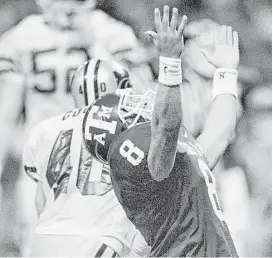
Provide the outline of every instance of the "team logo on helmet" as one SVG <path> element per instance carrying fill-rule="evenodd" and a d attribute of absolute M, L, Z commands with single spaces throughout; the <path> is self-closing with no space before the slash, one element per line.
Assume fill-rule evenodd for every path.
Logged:
<path fill-rule="evenodd" d="M 109 93 L 96 100 L 88 109 L 83 120 L 83 133 L 85 145 L 90 153 L 101 162 L 107 162 L 107 156 L 109 148 L 114 139 L 123 131 L 137 124 L 146 122 L 148 119 L 143 115 L 147 112 L 150 113 L 151 107 L 146 105 L 150 92 L 141 96 L 139 95 L 131 95 L 131 90 L 127 89 L 128 90 L 119 90 L 118 94 Z M 139 103 L 128 101 L 132 97 L 136 98 Z"/>
<path fill-rule="evenodd" d="M 107 162 L 107 155 L 109 147 L 113 140 L 122 130 L 123 123 L 119 118 L 117 113 L 117 109 L 119 101 L 119 96 L 115 94 L 106 94 L 91 105 L 88 109 L 84 118 L 83 125 L 83 129 L 84 141 L 86 146 L 88 150 L 94 157 L 103 162 Z"/>

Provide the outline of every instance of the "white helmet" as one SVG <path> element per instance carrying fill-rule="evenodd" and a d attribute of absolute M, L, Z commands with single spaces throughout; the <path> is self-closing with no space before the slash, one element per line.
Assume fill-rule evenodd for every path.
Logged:
<path fill-rule="evenodd" d="M 35 0 L 40 7 L 46 18 L 47 22 L 52 24 L 58 28 L 62 30 L 76 30 L 82 26 L 86 22 L 84 20 L 88 14 L 96 5 L 97 0 Z"/>
<path fill-rule="evenodd" d="M 86 106 L 91 104 L 97 99 L 103 95 L 116 92 L 118 90 L 124 90 L 132 87 L 128 71 L 124 69 L 121 65 L 114 61 L 105 60 L 101 59 L 93 58 L 80 66 L 74 75 L 71 82 L 71 90 L 75 105 L 78 107 Z"/>

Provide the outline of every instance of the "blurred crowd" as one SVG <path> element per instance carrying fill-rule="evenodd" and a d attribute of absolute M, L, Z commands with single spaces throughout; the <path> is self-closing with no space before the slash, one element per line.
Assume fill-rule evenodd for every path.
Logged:
<path fill-rule="evenodd" d="M 272 2 L 268 0 L 259 1 L 251 0 L 156 0 L 100 0 L 97 7 L 117 19 L 122 21 L 131 26 L 139 39 L 148 50 L 151 42 L 144 36 L 144 31 L 153 29 L 153 9 L 164 5 L 175 6 L 183 13 L 187 14 L 191 23 L 204 19 L 208 19 L 217 23 L 230 25 L 238 31 L 240 38 L 240 47 L 241 57 L 239 71 L 239 75 L 241 87 L 241 110 L 236 135 L 233 142 L 229 147 L 216 169 L 219 183 L 219 193 L 223 208 L 225 214 L 239 252 L 243 256 L 267 256 L 272 257 L 272 220 L 272 180 L 271 176 L 272 166 L 272 88 L 272 56 L 271 52 L 272 44 Z M 40 12 L 34 0 L 0 0 L 0 35 L 11 28 L 27 15 Z M 10 200 L 8 196 L 16 181 L 18 168 L 20 163 L 17 158 L 10 156 L 6 165 L 12 172 L 3 175 L 2 181 L 6 203 L 3 207 L 11 222 L 16 218 L 13 204 L 17 200 Z M 14 246 L 14 255 L 18 251 Z M 156 77 L 157 71 L 154 71 Z"/>

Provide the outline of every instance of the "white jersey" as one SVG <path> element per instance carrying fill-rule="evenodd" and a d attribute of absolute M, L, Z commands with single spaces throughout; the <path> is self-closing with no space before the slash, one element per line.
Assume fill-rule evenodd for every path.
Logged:
<path fill-rule="evenodd" d="M 90 13 L 89 24 L 85 30 L 83 39 L 76 32 L 62 31 L 54 29 L 46 23 L 42 15 L 30 15 L 23 20 L 16 26 L 4 34 L 0 38 L 0 83 L 5 85 L 5 75 L 11 71 L 20 73 L 24 75 L 26 121 L 28 126 L 27 129 L 50 117 L 58 115 L 66 111 L 74 108 L 69 86 L 70 79 L 78 67 L 91 57 L 97 57 L 109 59 L 113 58 L 117 61 L 125 60 L 127 55 L 130 60 L 131 53 L 143 53 L 142 48 L 139 46 L 138 41 L 130 27 L 112 18 L 100 10 L 95 10 Z M 146 77 L 149 82 L 151 78 L 147 71 L 148 67 L 143 67 L 142 77 Z"/>
<path fill-rule="evenodd" d="M 46 201 L 44 209 L 40 216 L 35 232 L 37 234 L 64 235 L 79 235 L 93 237 L 109 246 L 119 254 L 128 251 L 132 246 L 135 236 L 139 234 L 132 223 L 128 220 L 124 211 L 117 199 L 112 188 L 109 166 L 98 161 L 91 156 L 82 142 L 82 120 L 87 108 L 80 108 L 47 120 L 34 127 L 24 148 L 23 157 L 23 163 L 26 171 L 34 180 L 42 182 L 45 197 Z"/>

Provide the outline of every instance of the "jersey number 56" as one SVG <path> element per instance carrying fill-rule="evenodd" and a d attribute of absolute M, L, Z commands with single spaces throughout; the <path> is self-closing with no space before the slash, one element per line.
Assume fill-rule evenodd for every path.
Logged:
<path fill-rule="evenodd" d="M 73 75 L 76 71 L 79 66 L 84 62 L 89 59 L 89 55 L 87 50 L 83 48 L 73 47 L 68 49 L 67 48 L 61 59 L 59 56 L 58 50 L 55 48 L 50 49 L 33 51 L 31 56 L 32 62 L 32 69 L 34 89 L 42 93 L 53 93 L 60 89 L 67 93 L 71 92 L 70 86 L 70 82 Z"/>

